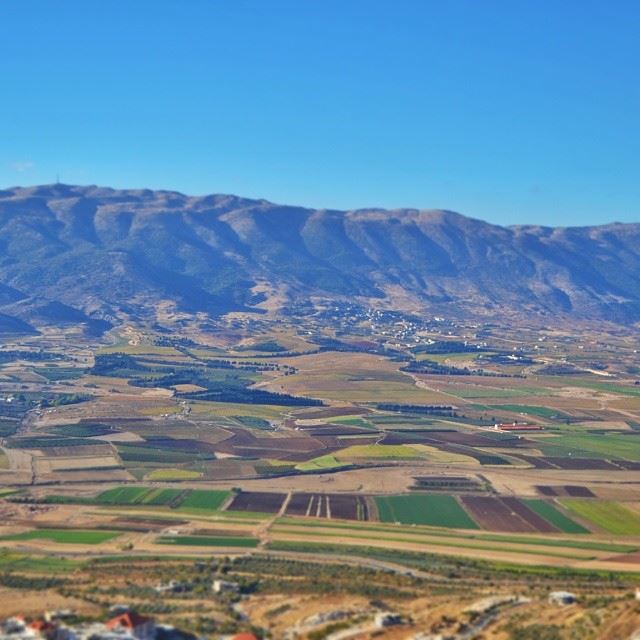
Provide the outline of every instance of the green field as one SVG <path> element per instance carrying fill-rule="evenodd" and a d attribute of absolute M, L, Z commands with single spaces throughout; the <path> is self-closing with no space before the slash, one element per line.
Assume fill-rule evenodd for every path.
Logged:
<path fill-rule="evenodd" d="M 10 572 L 30 573 L 56 575 L 73 571 L 82 565 L 82 561 L 53 556 L 54 555 L 37 555 L 16 553 L 7 549 L 2 549 L 0 552 L 0 569 L 3 573 Z"/>
<path fill-rule="evenodd" d="M 640 516 L 616 502 L 575 499 L 562 499 L 561 503 L 571 511 L 611 533 L 621 535 L 640 535 Z"/>
<path fill-rule="evenodd" d="M 201 478 L 203 474 L 200 472 L 191 470 L 174 468 L 175 469 L 158 469 L 154 470 L 145 476 L 145 480 L 156 481 L 176 481 L 195 480 Z"/>
<path fill-rule="evenodd" d="M 347 463 L 341 462 L 332 455 L 324 455 L 296 465 L 294 469 L 305 472 L 337 469 L 348 465 Z"/>
<path fill-rule="evenodd" d="M 479 529 L 477 525 L 452 496 L 444 495 L 419 495 L 403 495 L 383 497 L 376 497 L 375 501 L 381 522 L 399 522 L 405 524 L 415 524 L 464 529 Z"/>
<path fill-rule="evenodd" d="M 548 419 L 555 418 L 561 419 L 566 417 L 566 414 L 559 410 L 547 407 L 530 405 L 508 404 L 504 404 L 502 405 L 489 405 L 485 408 L 489 410 L 500 410 L 518 413 L 518 414 L 522 413 Z"/>
<path fill-rule="evenodd" d="M 230 536 L 164 536 L 155 540 L 157 544 L 192 546 L 234 547 L 253 548 L 257 547 L 259 541 L 255 538 L 250 537 Z"/>
<path fill-rule="evenodd" d="M 372 444 L 368 445 L 354 445 L 336 452 L 335 457 L 339 460 L 364 458 L 389 459 L 418 459 L 424 456 L 416 449 L 410 445 L 395 445 Z"/>
<path fill-rule="evenodd" d="M 23 541 L 39 539 L 46 539 L 57 543 L 72 544 L 98 544 L 112 539 L 121 535 L 121 532 L 111 531 L 85 530 L 47 529 L 37 529 L 14 535 L 3 536 L 0 540 Z"/>
<path fill-rule="evenodd" d="M 563 532 L 577 534 L 584 534 L 589 533 L 589 531 L 563 514 L 546 501 L 539 499 L 523 499 L 520 501 L 524 503 L 532 510 Z"/>
<path fill-rule="evenodd" d="M 230 491 L 220 490 L 192 490 L 180 504 L 180 508 L 200 509 L 212 511 L 218 510 L 224 503 L 230 495 Z"/>
<path fill-rule="evenodd" d="M 141 497 L 139 504 L 155 506 L 169 506 L 175 503 L 183 493 L 183 491 L 178 489 L 156 489 L 148 491 L 148 493 Z"/>
<path fill-rule="evenodd" d="M 78 423 L 76 424 L 69 424 L 53 427 L 47 430 L 58 435 L 73 437 L 92 437 L 115 433 L 117 431 L 106 424 L 96 423 Z"/>
<path fill-rule="evenodd" d="M 555 436 L 551 438 L 545 438 L 537 441 L 541 449 L 546 455 L 557 456 L 579 455 L 585 457 L 612 458 L 619 458 L 634 461 L 640 461 L 640 439 L 632 434 L 608 433 L 571 433 L 571 434 Z"/>
<path fill-rule="evenodd" d="M 127 505 L 138 504 L 142 498 L 149 490 L 148 488 L 140 487 L 125 486 L 107 490 L 99 494 L 95 499 L 95 503 L 100 504 Z"/>

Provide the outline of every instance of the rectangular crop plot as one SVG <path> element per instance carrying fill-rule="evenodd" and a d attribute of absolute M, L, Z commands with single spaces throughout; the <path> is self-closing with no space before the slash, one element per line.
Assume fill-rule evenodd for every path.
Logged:
<path fill-rule="evenodd" d="M 231 492 L 222 490 L 191 490 L 179 505 L 183 508 L 200 509 L 214 511 L 220 509 L 229 496 Z"/>
<path fill-rule="evenodd" d="M 559 511 L 555 507 L 544 500 L 536 499 L 527 499 L 523 501 L 530 509 L 549 522 L 562 532 L 576 534 L 588 534 L 588 530 Z"/>
<path fill-rule="evenodd" d="M 369 511 L 365 496 L 345 494 L 323 494 L 295 493 L 291 498 L 287 506 L 286 514 L 293 516 L 303 516 L 367 521 L 369 517 Z"/>
<path fill-rule="evenodd" d="M 363 496 L 351 495 L 332 495 L 329 497 L 330 513 L 330 517 L 333 518 L 353 520 L 361 520 L 365 521 L 369 519 L 369 510 L 366 500 Z"/>
<path fill-rule="evenodd" d="M 424 476 L 424 477 L 414 477 L 415 485 L 411 488 L 433 491 L 466 492 L 472 492 L 483 491 L 484 487 L 476 478 L 465 476 Z"/>
<path fill-rule="evenodd" d="M 142 498 L 149 490 L 148 488 L 142 487 L 123 486 L 108 490 L 101 493 L 96 497 L 95 501 L 97 504 L 116 505 L 125 505 L 138 504 Z"/>
<path fill-rule="evenodd" d="M 170 545 L 219 547 L 231 547 L 254 548 L 258 546 L 258 539 L 250 537 L 228 536 L 165 536 L 157 539 L 155 543 Z"/>
<path fill-rule="evenodd" d="M 551 497 L 565 496 L 572 497 L 595 497 L 595 495 L 588 487 L 577 485 L 565 485 L 557 486 L 539 485 L 535 487 L 539 493 L 544 496 Z"/>
<path fill-rule="evenodd" d="M 184 493 L 184 491 L 179 489 L 154 489 L 142 496 L 138 504 L 154 506 L 170 506 L 176 504 Z"/>
<path fill-rule="evenodd" d="M 509 509 L 537 531 L 541 533 L 553 533 L 559 530 L 550 522 L 541 516 L 535 511 L 531 509 L 525 504 L 516 498 L 510 497 L 504 497 L 501 500 Z"/>
<path fill-rule="evenodd" d="M 562 504 L 570 510 L 608 532 L 620 535 L 640 535 L 640 515 L 618 503 L 610 501 L 587 500 L 579 499 L 563 499 Z"/>
<path fill-rule="evenodd" d="M 484 529 L 496 531 L 517 532 L 515 533 L 528 532 L 533 532 L 537 530 L 533 525 L 526 521 L 499 498 L 489 497 L 484 497 L 464 496 L 462 501 L 473 517 Z"/>
<path fill-rule="evenodd" d="M 411 495 L 385 496 L 376 497 L 375 500 L 381 522 L 399 522 L 405 524 L 415 524 L 464 529 L 478 529 L 477 525 L 461 506 L 454 497 L 446 495 L 424 495 L 415 494 Z"/>
<path fill-rule="evenodd" d="M 279 513 L 287 494 L 271 492 L 241 492 L 236 495 L 227 509 L 231 511 L 238 511 L 262 513 Z"/>
<path fill-rule="evenodd" d="M 64 544 L 100 544 L 121 535 L 121 532 L 100 530 L 82 530 L 60 529 L 37 529 L 23 533 L 2 537 L 0 539 L 5 540 L 23 541 L 41 539 Z"/>

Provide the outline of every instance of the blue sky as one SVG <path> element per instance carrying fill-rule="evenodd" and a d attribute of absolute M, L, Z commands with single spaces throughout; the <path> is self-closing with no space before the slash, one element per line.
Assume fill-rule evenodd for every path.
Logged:
<path fill-rule="evenodd" d="M 223 192 L 287 203 L 331 208 L 392 207 L 447 208 L 502 224 L 523 223 L 573 225 L 640 220 L 640 5 L 636 0 L 447 0 L 0 0 L 0 186 L 50 183 L 58 176 L 67 183 L 175 189 L 193 194 Z"/>

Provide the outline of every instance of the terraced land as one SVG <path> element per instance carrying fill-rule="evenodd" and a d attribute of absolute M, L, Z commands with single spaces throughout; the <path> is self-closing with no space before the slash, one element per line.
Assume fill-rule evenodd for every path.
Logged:
<path fill-rule="evenodd" d="M 407 495 L 376 497 L 375 501 L 381 522 L 399 522 L 405 524 L 415 524 L 464 529 L 477 529 L 478 525 L 465 511 L 454 497 L 446 495 Z"/>

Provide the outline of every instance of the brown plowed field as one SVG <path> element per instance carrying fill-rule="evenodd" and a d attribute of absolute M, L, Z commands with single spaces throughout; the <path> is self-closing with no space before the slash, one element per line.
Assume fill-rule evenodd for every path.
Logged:
<path fill-rule="evenodd" d="M 488 497 L 465 496 L 461 498 L 464 506 L 475 520 L 484 528 L 489 530 L 522 533 L 526 533 L 535 532 L 535 528 L 516 514 L 498 498 Z"/>
<path fill-rule="evenodd" d="M 506 497 L 501 500 L 511 511 L 515 513 L 536 530 L 541 533 L 557 533 L 558 529 L 530 509 L 516 498 Z"/>
<path fill-rule="evenodd" d="M 266 513 L 278 513 L 283 504 L 286 497 L 285 493 L 265 492 L 241 492 L 235 496 L 227 510 L 234 511 L 261 512 Z"/>
<path fill-rule="evenodd" d="M 350 520 L 369 520 L 369 510 L 366 500 L 363 496 L 346 494 L 328 494 L 296 493 L 292 497 L 287 506 L 286 514 L 294 516 L 306 516 L 326 518 L 334 518 Z"/>
<path fill-rule="evenodd" d="M 547 485 L 536 485 L 536 490 L 542 495 L 549 497 L 569 496 L 570 497 L 595 497 L 595 494 L 588 488 L 583 486 L 577 485 L 549 486 Z"/>

